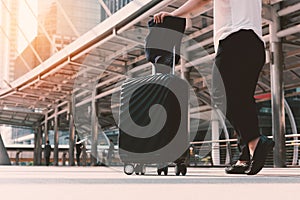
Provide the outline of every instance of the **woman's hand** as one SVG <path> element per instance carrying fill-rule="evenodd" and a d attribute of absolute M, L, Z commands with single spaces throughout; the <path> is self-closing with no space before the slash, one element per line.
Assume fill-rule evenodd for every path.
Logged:
<path fill-rule="evenodd" d="M 162 23 L 164 18 L 164 17 L 169 16 L 173 16 L 173 14 L 172 13 L 161 11 L 163 12 L 160 12 L 156 14 L 154 14 L 153 18 L 155 23 Z"/>
<path fill-rule="evenodd" d="M 188 18 L 192 18 L 198 15 L 198 14 L 204 6 L 209 6 L 209 2 L 210 4 L 212 0 L 188 0 L 181 6 L 172 12 L 171 13 L 167 12 L 160 12 L 154 15 L 154 22 L 157 23 L 162 23 L 165 16 L 174 16 Z"/>

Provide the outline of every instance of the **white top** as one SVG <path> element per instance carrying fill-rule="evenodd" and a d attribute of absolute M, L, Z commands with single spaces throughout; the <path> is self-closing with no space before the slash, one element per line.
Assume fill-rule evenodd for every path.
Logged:
<path fill-rule="evenodd" d="M 224 39 L 231 34 L 238 31 L 242 29 L 253 30 L 261 39 L 263 42 L 262 35 L 262 21 L 261 17 L 262 1 L 260 0 L 214 0 L 214 43 L 216 52 L 217 52 L 219 43 L 220 40 Z"/>

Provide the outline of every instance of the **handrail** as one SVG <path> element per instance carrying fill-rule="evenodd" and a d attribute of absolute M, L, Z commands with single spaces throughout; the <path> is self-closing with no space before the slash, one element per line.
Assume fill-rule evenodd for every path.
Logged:
<path fill-rule="evenodd" d="M 230 139 L 229 136 L 222 112 L 218 109 L 215 110 L 218 116 L 224 131 L 226 140 L 203 141 L 196 142 L 192 142 L 189 144 L 196 144 L 215 143 L 226 142 L 227 146 L 226 151 L 226 162 L 231 162 L 232 157 L 230 147 L 230 142 L 237 141 L 237 139 Z M 294 139 L 293 141 L 299 141 L 298 138 L 300 135 L 300 134 L 297 134 L 297 128 L 294 116 L 288 103 L 286 100 L 287 99 L 284 99 L 285 109 L 287 115 L 288 115 L 292 130 L 292 134 L 286 135 L 285 134 L 285 138 L 288 138 L 293 137 Z M 296 145 L 295 143 L 293 151 L 293 158 L 292 165 L 297 165 L 297 163 L 299 155 L 298 151 L 299 149 L 298 144 Z M 291 146 L 294 144 L 287 144 L 288 143 L 292 143 L 292 141 L 287 141 L 286 142 L 286 146 Z M 269 138 L 273 138 L 273 136 L 268 136 Z"/>
<path fill-rule="evenodd" d="M 297 128 L 296 124 L 295 119 L 292 112 L 290 107 L 287 101 L 286 100 L 285 98 L 284 100 L 285 110 L 289 118 L 290 124 L 291 124 L 292 132 L 293 134 L 297 134 Z M 295 165 L 297 164 L 298 156 L 298 149 L 299 149 L 298 145 L 295 145 L 294 148 L 293 156 L 293 160 L 292 164 Z M 294 138 L 294 140 L 298 140 L 298 136 L 293 136 Z"/>
<path fill-rule="evenodd" d="M 219 143 L 224 142 L 224 143 L 231 142 L 236 142 L 239 140 L 235 139 L 224 139 L 220 140 L 215 140 L 203 141 L 191 142 L 189 143 L 194 145 L 197 144 L 215 143 Z M 295 136 L 300 137 L 300 133 L 298 134 L 289 135 L 291 134 L 287 135 L 285 135 L 286 138 L 295 137 Z M 297 140 L 286 141 L 286 143 L 298 141 L 300 142 L 300 140 L 297 139 Z M 271 139 L 274 137 L 272 136 L 266 136 Z"/>
<path fill-rule="evenodd" d="M 229 143 L 231 147 L 237 145 L 238 140 L 236 139 L 219 139 L 221 140 L 216 140 L 202 141 L 190 142 L 190 145 L 200 145 L 204 144 L 221 143 L 226 143 L 226 149 L 228 149 L 228 143 Z M 286 141 L 285 145 L 288 146 L 294 146 L 294 150 L 295 149 L 295 145 L 298 149 L 300 145 L 300 139 L 295 139 L 297 140 L 290 140 Z M 289 134 L 285 135 L 285 138 L 291 138 L 300 137 L 300 133 L 296 133 L 298 134 Z M 297 162 L 294 162 L 295 157 L 295 153 L 293 151 L 293 158 L 292 165 L 297 165 Z M 274 137 L 272 136 L 266 136 L 271 139 Z M 235 142 L 237 143 L 232 144 L 230 143 Z M 194 148 L 197 148 L 197 146 L 194 146 Z M 225 146 L 224 144 L 223 146 Z M 232 157 L 231 158 L 232 160 Z"/>

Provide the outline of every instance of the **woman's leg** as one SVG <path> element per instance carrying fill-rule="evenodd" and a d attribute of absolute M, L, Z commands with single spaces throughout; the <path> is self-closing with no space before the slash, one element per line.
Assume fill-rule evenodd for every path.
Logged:
<path fill-rule="evenodd" d="M 224 40 L 220 42 L 219 50 L 217 54 L 215 63 L 218 70 L 221 76 L 225 90 L 226 96 L 220 94 L 220 86 L 223 84 L 217 83 L 221 80 L 215 79 L 215 72 L 213 79 L 213 99 L 215 103 L 224 110 L 224 106 L 226 105 L 226 116 L 238 134 L 241 140 L 242 153 L 240 159 L 249 159 L 249 152 L 247 146 L 248 142 L 260 136 L 259 132 L 256 105 L 254 97 L 255 90 L 259 74 L 264 64 L 265 58 L 265 53 L 263 44 L 253 31 L 247 31 L 243 30 L 233 34 Z"/>

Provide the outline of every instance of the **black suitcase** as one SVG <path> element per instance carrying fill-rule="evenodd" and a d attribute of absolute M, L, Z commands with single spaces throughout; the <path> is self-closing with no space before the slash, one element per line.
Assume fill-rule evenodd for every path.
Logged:
<path fill-rule="evenodd" d="M 158 164 L 158 175 L 162 172 L 167 176 L 168 170 L 168 163 L 176 162 L 175 171 L 176 175 L 186 175 L 186 160 L 188 155 L 189 139 L 188 121 L 189 87 L 187 82 L 171 74 L 175 65 L 179 60 L 179 51 L 175 48 L 179 48 L 182 36 L 185 26 L 185 20 L 181 18 L 175 18 L 169 17 L 165 19 L 164 24 L 160 24 L 158 29 L 150 29 L 150 33 L 146 39 L 146 56 L 147 60 L 153 63 L 156 71 L 154 75 L 143 77 L 127 79 L 121 86 L 119 122 L 119 154 L 121 159 L 124 164 L 124 172 L 129 175 L 134 172 L 144 174 L 145 172 L 145 164 Z M 168 26 L 176 23 L 179 21 L 181 33 L 167 30 Z M 156 38 L 161 34 L 167 34 L 174 34 L 169 39 L 165 36 L 164 42 L 157 42 Z M 157 26 L 150 20 L 149 27 Z"/>
<path fill-rule="evenodd" d="M 143 165 L 151 163 L 164 163 L 173 162 L 177 163 L 177 167 L 185 169 L 177 169 L 185 175 L 186 167 L 182 166 L 185 162 L 187 155 L 187 150 L 189 143 L 188 118 L 188 103 L 189 91 L 187 82 L 171 74 L 158 74 L 152 76 L 128 79 L 121 87 L 121 99 L 119 125 L 119 153 L 121 160 L 125 163 L 124 170 L 125 174 L 132 174 L 134 171 L 138 173 L 144 173 Z M 166 173 L 166 168 L 159 167 L 158 174 L 160 169 Z"/>

